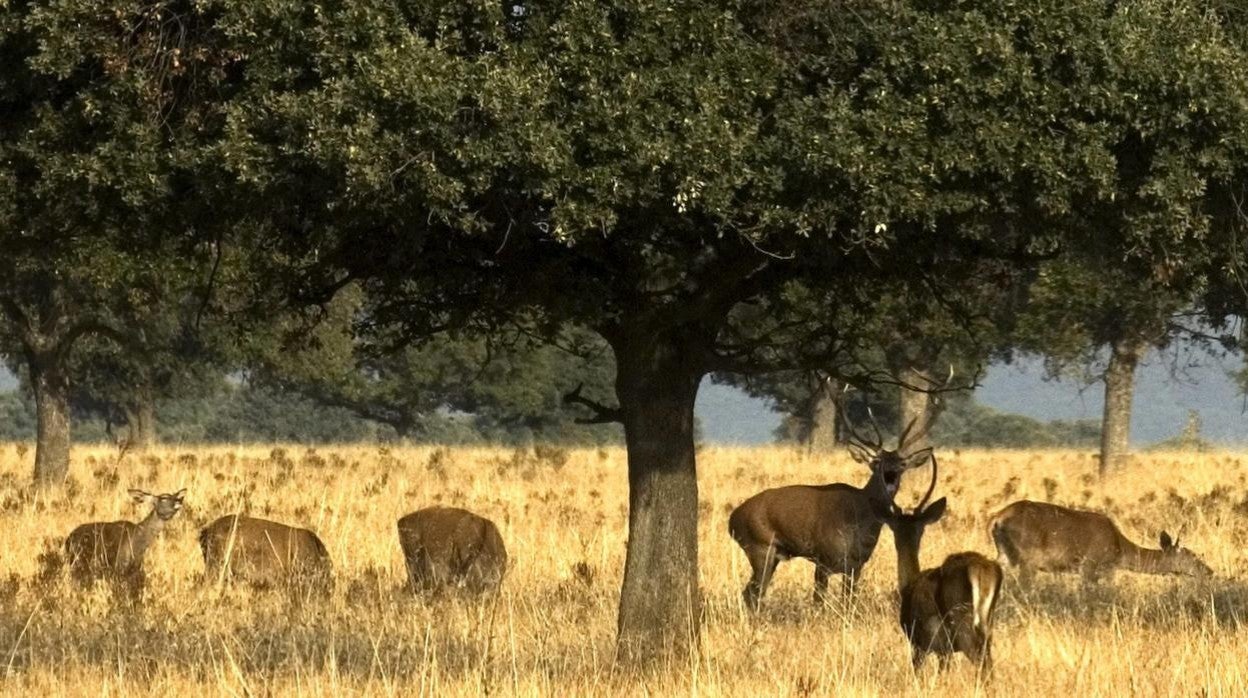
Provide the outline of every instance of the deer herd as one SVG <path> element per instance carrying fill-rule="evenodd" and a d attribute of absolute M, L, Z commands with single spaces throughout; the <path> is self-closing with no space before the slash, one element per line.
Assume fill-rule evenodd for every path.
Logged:
<path fill-rule="evenodd" d="M 814 562 L 814 601 L 825 603 L 829 575 L 841 574 L 844 597 L 851 596 L 861 571 L 871 557 L 884 525 L 891 530 L 896 550 L 900 625 L 910 644 L 913 667 L 919 669 L 928 654 L 936 654 L 943 669 L 953 654 L 964 653 L 981 672 L 990 672 L 993 613 L 1001 595 L 1005 565 L 1015 569 L 1022 584 L 1036 571 L 1080 573 L 1088 583 L 1108 578 L 1118 569 L 1150 574 L 1212 576 L 1212 569 L 1162 531 L 1159 550 L 1141 547 L 1128 540 L 1105 514 L 1031 501 L 1015 501 L 989 518 L 988 533 L 997 551 L 996 561 L 973 551 L 950 554 L 939 566 L 923 569 L 919 561 L 923 531 L 946 515 L 947 498 L 929 502 L 937 484 L 938 463 L 931 447 L 908 451 L 926 435 L 912 432 L 913 422 L 901 431 L 897 449 L 885 449 L 879 427 L 871 420 L 876 438 L 868 441 L 846 424 L 850 454 L 871 471 L 862 488 L 840 483 L 815 486 L 795 485 L 765 490 L 742 502 L 729 515 L 728 531 L 744 552 L 752 573 L 742 593 L 745 608 L 756 612 L 779 563 L 796 557 Z M 332 588 L 332 563 L 326 546 L 312 530 L 233 513 L 216 519 L 199 532 L 205 582 L 239 582 L 258 588 L 284 586 L 327 594 Z M 497 591 L 509 562 L 500 531 L 492 521 L 460 508 L 436 506 L 415 511 L 397 520 L 397 534 L 412 592 L 433 593 L 455 589 L 474 594 Z M 65 538 L 64 551 L 71 578 L 81 586 L 107 579 L 134 595 L 144 588 L 143 556 L 165 526 L 182 508 L 185 490 L 157 495 L 133 488 L 129 492 L 138 503 L 151 502 L 151 512 L 141 521 L 92 522 L 78 526 Z M 931 484 L 916 507 L 909 514 L 894 502 L 903 474 L 931 462 Z"/>
<path fill-rule="evenodd" d="M 332 563 L 326 546 L 313 531 L 255 517 L 232 514 L 218 518 L 200 531 L 199 542 L 204 561 L 204 580 L 218 583 L 237 582 L 256 588 L 286 587 L 328 593 L 332 588 Z M 398 521 L 399 540 L 413 590 L 427 592 L 459 587 L 477 593 L 495 590 L 502 581 L 508 558 L 498 529 L 492 522 L 463 509 L 435 506 L 409 513 Z M 129 492 L 138 503 L 152 501 L 152 512 L 139 524 L 126 521 L 86 523 L 75 528 L 65 539 L 65 555 L 72 580 L 84 586 L 103 579 L 114 583 L 132 596 L 143 591 L 143 556 L 161 529 L 181 508 L 185 491 L 156 495 L 132 488 Z"/>
<path fill-rule="evenodd" d="M 912 665 L 919 670 L 928 654 L 936 654 L 943 669 L 953 654 L 962 652 L 981 671 L 990 672 L 992 621 L 1005 577 L 1001 563 L 1016 569 L 1021 584 L 1035 571 L 1078 572 L 1090 583 L 1110 576 L 1117 568 L 1142 573 L 1210 577 L 1213 571 L 1190 551 L 1162 531 L 1159 550 L 1139 546 L 1128 540 L 1105 514 L 1031 501 L 1017 501 L 991 516 L 988 532 L 997 549 L 997 561 L 973 551 L 952 553 L 937 567 L 922 570 L 919 553 L 924 530 L 944 517 L 948 503 L 944 497 L 928 504 L 937 484 L 938 463 L 932 448 L 908 450 L 926 434 L 913 432 L 913 421 L 901 432 L 897 449 L 885 449 L 879 427 L 871 418 L 875 439 L 866 440 L 845 423 L 851 455 L 869 468 L 871 474 L 862 488 L 840 483 L 816 486 L 787 486 L 761 491 L 738 506 L 729 516 L 729 533 L 744 551 L 752 572 L 742 594 L 745 607 L 755 611 L 779 562 L 800 557 L 815 563 L 814 600 L 823 604 L 829 575 L 842 574 L 844 595 L 853 593 L 856 579 L 871 556 L 884 525 L 892 531 L 897 558 L 900 625 L 911 646 Z M 931 484 L 914 510 L 908 514 L 893 501 L 904 473 L 931 462 Z"/>

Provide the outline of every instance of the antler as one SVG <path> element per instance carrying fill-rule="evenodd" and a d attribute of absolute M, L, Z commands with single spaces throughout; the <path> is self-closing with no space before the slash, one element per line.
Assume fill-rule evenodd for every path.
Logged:
<path fill-rule="evenodd" d="M 877 437 L 874 442 L 868 440 L 856 431 L 848 417 L 845 401 L 841 399 L 837 407 L 838 417 L 845 428 L 847 433 L 847 439 L 850 447 L 855 447 L 865 452 L 865 456 L 874 457 L 883 447 L 883 439 L 869 407 L 868 413 Z M 848 385 L 845 392 L 848 392 Z"/>
<path fill-rule="evenodd" d="M 883 448 L 883 436 L 879 425 L 873 414 L 873 410 L 868 405 L 867 410 L 868 417 L 876 437 L 875 444 L 877 450 Z"/>
<path fill-rule="evenodd" d="M 932 475 L 930 484 L 927 491 L 915 509 L 916 512 L 920 512 L 927 504 L 934 491 L 937 481 L 938 463 L 933 450 L 930 454 L 930 458 L 932 465 Z"/>
<path fill-rule="evenodd" d="M 898 453 L 905 454 L 905 449 L 909 442 L 908 436 L 911 430 L 918 421 L 921 415 L 915 415 L 902 430 L 898 439 Z M 914 441 L 920 440 L 927 430 L 925 427 L 922 434 L 915 434 Z M 928 420 L 928 425 L 932 420 Z"/>

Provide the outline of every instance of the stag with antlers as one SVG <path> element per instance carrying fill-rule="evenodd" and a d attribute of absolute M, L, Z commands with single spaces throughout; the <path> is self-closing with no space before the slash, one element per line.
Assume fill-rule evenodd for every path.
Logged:
<path fill-rule="evenodd" d="M 745 552 L 753 573 L 742 594 L 747 608 L 756 610 L 778 564 L 792 558 L 804 558 L 815 563 L 814 599 L 817 604 L 825 603 L 828 578 L 832 574 L 842 574 L 844 595 L 851 596 L 856 579 L 875 549 L 883 524 L 874 513 L 879 505 L 891 504 L 898 490 L 903 473 L 926 462 L 931 452 L 930 448 L 907 453 L 908 447 L 925 437 L 925 429 L 913 430 L 913 421 L 902 430 L 897 449 L 884 449 L 881 430 L 869 412 L 874 440 L 863 439 L 844 419 L 851 456 L 869 467 L 870 476 L 862 488 L 843 483 L 820 485 L 794 485 L 765 490 L 749 498 L 735 509 L 729 517 L 729 533 Z"/>

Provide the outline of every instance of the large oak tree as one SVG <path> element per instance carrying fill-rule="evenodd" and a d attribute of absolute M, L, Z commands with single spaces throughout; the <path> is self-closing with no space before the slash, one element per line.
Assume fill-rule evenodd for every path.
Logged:
<path fill-rule="evenodd" d="M 701 377 L 710 372 L 754 372 L 804 365 L 856 378 L 857 318 L 871 318 L 878 284 L 912 284 L 916 294 L 965 284 L 988 263 L 1014 265 L 1096 241 L 1107 264 L 1157 270 L 1160 282 L 1206 271 L 1222 252 L 1208 244 L 1207 194 L 1231 186 L 1246 132 L 1243 54 L 1222 33 L 1214 16 L 1195 3 L 807 3 L 697 2 L 417 3 L 374 1 L 293 9 L 280 2 L 221 3 L 231 35 L 247 45 L 244 91 L 231 107 L 218 167 L 247 183 L 265 207 L 291 295 L 310 300 L 353 282 L 366 287 L 377 327 L 414 336 L 448 327 L 520 325 L 537 334 L 570 321 L 596 330 L 615 352 L 617 405 L 597 405 L 595 418 L 625 425 L 630 493 L 628 549 L 619 615 L 619 649 L 629 659 L 687 651 L 699 627 L 697 491 L 693 407 Z"/>

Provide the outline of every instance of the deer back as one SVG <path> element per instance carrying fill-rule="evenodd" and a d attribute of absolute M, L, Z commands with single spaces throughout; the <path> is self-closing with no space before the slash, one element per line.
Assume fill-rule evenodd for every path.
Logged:
<path fill-rule="evenodd" d="M 136 554 L 134 543 L 138 528 L 136 524 L 126 521 L 85 523 L 75 528 L 65 539 L 66 558 L 71 569 L 80 574 L 100 574 L 107 571 L 120 572 L 128 570 L 141 562 L 141 557 Z"/>
<path fill-rule="evenodd" d="M 882 524 L 874 514 L 867 493 L 862 489 L 839 483 L 819 486 L 795 485 L 766 490 L 746 500 L 733 511 L 729 519 L 729 532 L 742 545 L 774 545 L 777 550 L 787 556 L 820 560 L 836 569 L 858 567 L 869 558 L 879 538 Z"/>
<path fill-rule="evenodd" d="M 496 525 L 490 520 L 463 509 L 450 507 L 429 507 L 409 514 L 399 519 L 397 525 L 400 544 L 412 583 L 419 586 L 463 585 L 475 592 L 497 587 L 505 574 L 508 559 L 504 543 Z"/>
<path fill-rule="evenodd" d="M 990 623 L 992 612 L 999 597 L 999 591 L 1004 578 L 1004 573 L 1000 565 L 977 552 L 963 552 L 949 555 L 938 569 L 938 590 L 936 596 L 937 605 L 946 618 L 958 618 L 962 622 L 968 622 L 974 627 L 984 627 Z"/>
<path fill-rule="evenodd" d="M 1010 504 L 993 517 L 990 528 L 993 538 L 1006 555 L 1019 564 L 1055 571 L 1073 570 L 1085 565 L 1106 566 L 1116 565 L 1120 560 L 1125 547 L 1131 545 L 1110 518 L 1097 512 L 1078 510 L 1051 504 L 1023 500 Z"/>
<path fill-rule="evenodd" d="M 227 515 L 216 520 L 200 532 L 200 542 L 207 574 L 211 579 L 227 576 L 256 585 L 261 585 L 297 581 L 312 581 L 326 585 L 333 568 L 326 548 L 315 532 L 263 519 L 237 515 Z"/>

